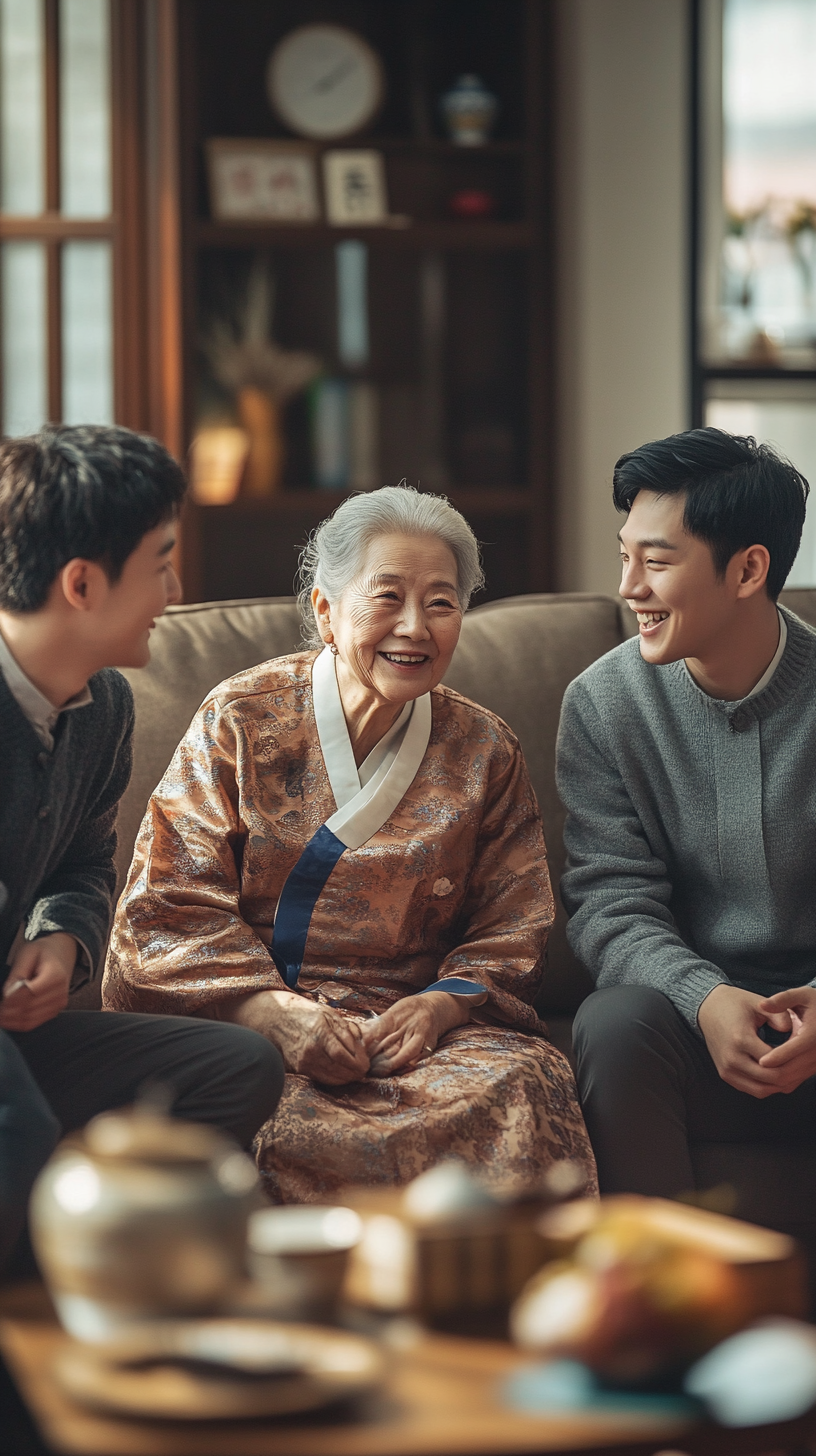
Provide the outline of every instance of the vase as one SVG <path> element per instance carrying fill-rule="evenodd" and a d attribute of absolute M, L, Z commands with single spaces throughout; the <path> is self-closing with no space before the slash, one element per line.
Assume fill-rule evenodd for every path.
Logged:
<path fill-rule="evenodd" d="M 240 390 L 237 397 L 237 409 L 240 423 L 248 438 L 249 444 L 241 493 L 244 498 L 259 500 L 270 497 L 280 488 L 285 454 L 285 445 L 282 424 L 282 413 L 279 401 L 270 393 L 257 387 L 247 386 Z"/>
<path fill-rule="evenodd" d="M 235 425 L 204 425 L 197 432 L 190 447 L 190 481 L 192 498 L 196 503 L 204 505 L 223 505 L 231 503 L 237 497 L 243 477 L 250 443 L 246 432 Z"/>
<path fill-rule="evenodd" d="M 487 88 L 478 76 L 466 73 L 460 77 L 441 99 L 441 107 L 450 138 L 455 144 L 465 146 L 478 146 L 486 143 L 498 110 L 498 100 Z"/>

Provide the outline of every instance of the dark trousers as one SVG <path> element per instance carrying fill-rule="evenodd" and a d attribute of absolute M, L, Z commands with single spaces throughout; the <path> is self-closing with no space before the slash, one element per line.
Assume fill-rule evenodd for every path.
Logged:
<path fill-rule="evenodd" d="M 583 1112 L 596 1157 L 602 1193 L 627 1192 L 669 1197 L 695 1189 L 689 1144 L 731 1143 L 816 1144 L 816 1090 L 812 1079 L 792 1093 L 756 1099 L 731 1087 L 720 1078 L 703 1039 L 689 1027 L 666 996 L 647 986 L 623 986 L 594 991 L 578 1010 L 574 1026 L 577 1079 Z"/>
<path fill-rule="evenodd" d="M 37 1029 L 26 1033 L 0 1033 L 0 1266 L 22 1230 L 30 1187 L 60 1135 L 80 1127 L 98 1113 L 132 1103 L 145 1083 L 166 1086 L 174 1117 L 215 1126 L 248 1147 L 257 1129 L 272 1116 L 282 1092 L 284 1071 L 279 1052 L 261 1035 L 240 1026 L 190 1018 L 93 1011 L 63 1012 Z"/>

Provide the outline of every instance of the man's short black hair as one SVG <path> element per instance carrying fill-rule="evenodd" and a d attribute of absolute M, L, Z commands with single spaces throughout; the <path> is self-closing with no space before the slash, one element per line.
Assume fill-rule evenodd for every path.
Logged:
<path fill-rule="evenodd" d="M 809 486 L 802 474 L 767 444 L 758 444 L 753 437 L 736 436 L 710 426 L 677 434 L 645 445 L 621 457 L 616 463 L 613 479 L 613 498 L 618 511 L 628 512 L 640 490 L 648 490 L 660 495 L 685 494 L 684 528 L 710 545 L 716 573 L 722 577 L 734 554 L 754 544 L 765 545 L 771 556 L 766 586 L 769 597 L 776 600 L 792 567 L 801 539 Z"/>
<path fill-rule="evenodd" d="M 120 427 L 47 425 L 36 436 L 11 438 L 0 443 L 0 609 L 18 613 L 34 612 L 43 606 L 60 571 L 74 557 L 101 563 L 112 583 L 120 578 L 125 563 L 147 532 L 174 516 L 185 494 L 186 482 L 180 466 L 157 440 Z"/>

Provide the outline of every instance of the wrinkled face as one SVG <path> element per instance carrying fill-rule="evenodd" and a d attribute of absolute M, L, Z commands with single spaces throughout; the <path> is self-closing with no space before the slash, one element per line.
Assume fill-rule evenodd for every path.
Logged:
<path fill-rule="evenodd" d="M 402 704 L 426 693 L 440 683 L 449 665 L 460 634 L 462 614 L 457 595 L 456 561 L 450 549 L 436 537 L 395 534 L 378 536 L 368 546 L 360 573 L 332 607 L 316 588 L 313 603 L 323 640 L 333 640 L 338 652 L 338 673 L 352 676 L 360 686 L 384 702 Z"/>
<path fill-rule="evenodd" d="M 740 565 L 734 557 L 723 579 L 716 575 L 710 545 L 686 532 L 683 522 L 685 495 L 660 496 L 644 489 L 638 493 L 620 534 L 622 573 L 620 593 L 638 617 L 641 654 L 651 664 L 666 664 L 683 658 L 704 660 L 712 655 L 735 605 L 733 564 Z"/>
<path fill-rule="evenodd" d="M 98 632 L 102 638 L 105 660 L 110 665 L 120 667 L 142 667 L 150 660 L 149 636 L 156 619 L 163 614 L 167 606 L 181 600 L 181 588 L 170 558 L 176 535 L 176 523 L 169 520 L 148 532 L 126 561 L 118 582 L 108 584 L 104 601 L 100 604 Z"/>

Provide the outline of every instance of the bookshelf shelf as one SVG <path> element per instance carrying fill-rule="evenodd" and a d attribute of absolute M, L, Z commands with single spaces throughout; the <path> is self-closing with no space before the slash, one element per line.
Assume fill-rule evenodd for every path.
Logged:
<path fill-rule="evenodd" d="M 326 248 L 348 239 L 359 240 L 371 246 L 401 250 L 439 249 L 446 251 L 523 251 L 535 246 L 536 232 L 528 223 L 499 221 L 471 222 L 466 221 L 410 222 L 405 225 L 387 226 L 343 227 L 316 223 L 307 225 L 251 223 L 229 223 L 200 220 L 195 224 L 194 237 L 200 247 L 269 248 Z"/>

